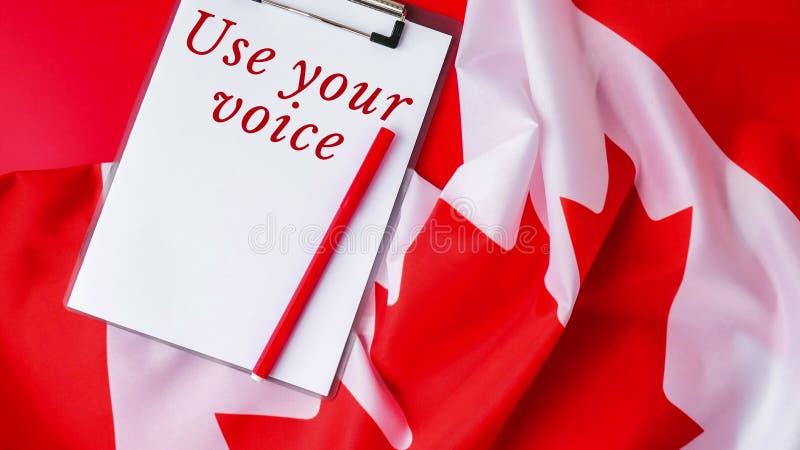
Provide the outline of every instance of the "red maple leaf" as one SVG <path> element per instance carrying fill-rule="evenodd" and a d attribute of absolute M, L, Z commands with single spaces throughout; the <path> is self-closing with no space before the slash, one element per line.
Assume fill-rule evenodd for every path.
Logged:
<path fill-rule="evenodd" d="M 414 435 L 412 448 L 484 448 L 488 446 L 559 449 L 678 448 L 701 432 L 701 428 L 667 400 L 662 389 L 668 311 L 683 274 L 691 219 L 688 209 L 658 222 L 647 217 L 633 186 L 634 168 L 625 154 L 608 141 L 611 182 L 606 207 L 598 216 L 570 201 L 563 202 L 584 281 L 573 316 L 556 347 L 552 346 L 562 330 L 555 317 L 555 302 L 544 289 L 543 278 L 548 258 L 541 251 L 549 240 L 528 203 L 522 225 L 540 230 L 529 249 L 519 245 L 510 251 L 501 250 L 446 203 L 439 202 L 406 259 L 399 302 L 386 308 L 384 291 L 379 291 L 372 359 L 405 412 Z M 220 424 L 231 448 L 331 448 L 371 449 L 389 447 L 369 418 L 345 389 L 336 399 L 324 402 L 317 417 L 307 420 L 251 416 L 220 416 Z M 466 242 L 469 248 L 440 246 L 450 238 L 451 243 Z"/>

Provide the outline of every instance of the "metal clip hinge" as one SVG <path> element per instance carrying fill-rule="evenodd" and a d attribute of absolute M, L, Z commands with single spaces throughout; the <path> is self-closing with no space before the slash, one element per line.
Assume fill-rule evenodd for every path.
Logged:
<path fill-rule="evenodd" d="M 371 41 L 390 48 L 395 48 L 397 47 L 404 28 L 404 23 L 406 15 L 406 8 L 403 4 L 389 0 L 347 0 L 354 3 L 377 10 L 397 18 L 394 25 L 391 35 L 387 36 L 375 32 L 369 33 L 329 19 L 325 18 L 321 16 L 270 0 L 253 0 L 259 3 L 269 5 L 319 21 L 367 38 Z"/>

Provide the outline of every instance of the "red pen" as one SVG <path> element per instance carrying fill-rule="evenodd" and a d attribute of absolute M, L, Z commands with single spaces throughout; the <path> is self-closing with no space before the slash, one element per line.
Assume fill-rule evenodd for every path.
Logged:
<path fill-rule="evenodd" d="M 267 378 L 280 355 L 314 291 L 339 243 L 381 164 L 395 135 L 391 130 L 382 127 L 378 133 L 353 180 L 319 246 L 278 323 L 252 371 L 252 378 L 259 381 Z"/>

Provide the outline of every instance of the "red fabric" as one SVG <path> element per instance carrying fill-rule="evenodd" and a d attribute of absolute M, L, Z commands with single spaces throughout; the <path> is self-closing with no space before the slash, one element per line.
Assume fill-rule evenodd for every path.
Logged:
<path fill-rule="evenodd" d="M 114 436 L 106 362 L 105 324 L 66 312 L 62 301 L 101 187 L 97 167 L 84 166 L 79 168 L 32 172 L 20 172 L 0 176 L 0 368 L 0 440 L 4 449 L 78 449 L 114 447 Z"/>
<path fill-rule="evenodd" d="M 529 204 L 523 220 L 539 230 L 534 254 L 490 252 L 487 239 L 442 202 L 436 205 L 434 219 L 470 234 L 479 245 L 477 255 L 439 254 L 423 244 L 409 255 L 398 304 L 387 308 L 380 300 L 372 360 L 405 411 L 414 434 L 413 448 L 635 448 L 677 448 L 702 431 L 662 396 L 665 319 L 684 267 L 663 263 L 680 261 L 686 245 L 669 246 L 652 236 L 671 236 L 673 242 L 686 243 L 690 210 L 656 222 L 648 220 L 631 185 L 631 164 L 609 143 L 612 178 L 606 210 L 596 216 L 565 200 L 564 204 L 584 281 L 571 323 L 562 331 L 555 317 L 555 305 L 541 284 L 546 265 L 547 238 Z M 16 172 L 0 177 L 0 403 L 0 441 L 16 449 L 69 448 L 113 448 L 113 427 L 105 358 L 105 327 L 63 310 L 62 297 L 98 194 L 99 177 L 94 166 L 41 172 Z M 800 162 L 800 61 L 795 57 L 800 38 L 796 23 L 800 6 L 793 0 L 654 2 L 578 0 L 577 5 L 641 49 L 662 68 L 723 151 L 772 190 L 800 217 L 800 195 L 795 174 Z M 0 24 L 6 39 L 0 39 L 1 82 L 5 103 L 0 112 L 0 175 L 22 169 L 63 167 L 113 159 L 173 2 L 160 0 L 139 8 L 123 2 L 90 0 L 80 3 L 13 2 L 4 6 Z M 305 421 L 267 417 L 217 415 L 221 430 L 231 448 L 387 448 L 380 431 L 345 389 L 334 401 L 324 403 L 317 417 Z M 462 161 L 458 95 L 455 73 L 450 73 L 417 172 L 441 188 Z M 465 2 L 421 0 L 413 3 L 463 20 Z M 429 242 L 430 227 L 418 239 Z M 630 273 L 642 279 L 630 285 Z"/>
<path fill-rule="evenodd" d="M 170 0 L 149 1 L 145 7 L 133 7 L 127 2 L 95 0 L 86 0 L 78 4 L 67 2 L 5 2 L 0 20 L 3 37 L 0 41 L 0 84 L 3 88 L 3 110 L 0 114 L 0 174 L 16 170 L 55 168 L 114 160 L 141 84 L 148 70 L 172 5 Z"/>

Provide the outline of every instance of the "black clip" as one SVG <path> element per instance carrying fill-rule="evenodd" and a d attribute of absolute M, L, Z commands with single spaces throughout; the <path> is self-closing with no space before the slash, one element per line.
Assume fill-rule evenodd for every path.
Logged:
<path fill-rule="evenodd" d="M 386 36 L 375 32 L 371 33 L 370 40 L 371 41 L 390 48 L 394 49 L 398 46 L 404 27 L 404 21 L 396 20 L 392 32 L 390 36 Z"/>

